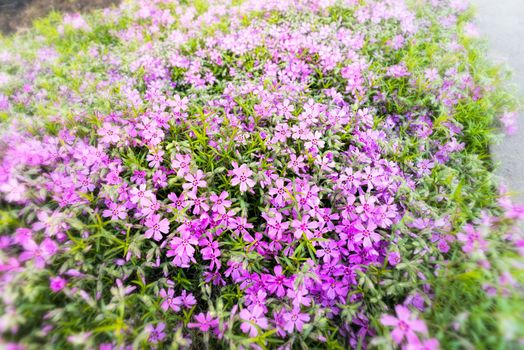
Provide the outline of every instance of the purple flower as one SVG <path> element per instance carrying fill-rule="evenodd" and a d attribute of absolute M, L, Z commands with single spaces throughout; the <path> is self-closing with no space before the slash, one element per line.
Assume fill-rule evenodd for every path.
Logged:
<path fill-rule="evenodd" d="M 397 252 L 390 252 L 388 256 L 388 261 L 391 266 L 396 266 L 399 262 L 400 264 L 401 259 L 400 254 Z"/>
<path fill-rule="evenodd" d="M 285 312 L 283 315 L 283 319 L 285 322 L 284 328 L 288 333 L 292 333 L 295 329 L 299 332 L 301 332 L 305 323 L 309 322 L 310 318 L 309 314 L 301 313 L 299 308 L 295 308 L 289 312 Z"/>
<path fill-rule="evenodd" d="M 66 280 L 59 276 L 55 277 L 51 277 L 50 280 L 50 289 L 54 292 L 56 293 L 60 291 L 66 286 L 67 282 Z"/>
<path fill-rule="evenodd" d="M 170 245 L 170 249 L 168 250 L 166 255 L 169 257 L 174 257 L 173 262 L 174 266 L 185 267 L 189 267 L 189 262 L 191 261 L 196 262 L 193 257 L 195 250 L 193 246 L 198 244 L 197 239 L 191 237 L 191 233 L 187 231 L 183 231 L 180 237 L 175 237 L 171 240 Z"/>
<path fill-rule="evenodd" d="M 252 308 L 251 311 L 247 309 L 243 309 L 239 314 L 241 320 L 243 321 L 240 328 L 245 333 L 249 333 L 249 337 L 256 337 L 258 334 L 258 327 L 262 329 L 266 329 L 269 327 L 267 318 L 264 315 L 263 308 L 257 305 Z"/>
<path fill-rule="evenodd" d="M 168 290 L 162 289 L 159 294 L 162 299 L 163 297 L 162 305 L 161 303 L 161 308 L 166 312 L 169 308 L 170 309 L 175 312 L 177 312 L 181 310 L 180 306 L 182 303 L 181 299 L 177 298 L 174 297 L 174 290 L 170 288 Z"/>
<path fill-rule="evenodd" d="M 204 173 L 200 170 L 199 170 L 194 174 L 190 173 L 188 174 L 184 177 L 187 182 L 188 183 L 183 184 L 183 189 L 187 191 L 192 191 L 196 192 L 198 188 L 203 188 L 207 186 L 206 180 L 202 180 L 204 179 Z"/>
<path fill-rule="evenodd" d="M 250 177 L 253 173 L 248 167 L 244 164 L 238 167 L 236 163 L 233 163 L 234 169 L 231 171 L 234 176 L 231 181 L 231 185 L 235 186 L 240 184 L 240 192 L 246 192 L 250 188 L 254 187 L 255 183 Z"/>
<path fill-rule="evenodd" d="M 102 136 L 101 142 L 110 144 L 113 143 L 117 143 L 120 139 L 119 132 L 120 132 L 118 128 L 110 124 L 111 123 L 104 122 L 102 128 L 99 129 L 98 132 L 99 135 Z"/>
<path fill-rule="evenodd" d="M 213 212 L 216 212 L 220 214 L 225 214 L 226 212 L 226 208 L 230 207 L 232 202 L 226 199 L 228 196 L 228 192 L 224 191 L 218 196 L 213 193 L 210 197 L 211 202 L 213 202 L 212 208 Z"/>
<path fill-rule="evenodd" d="M 391 333 L 392 339 L 399 345 L 405 337 L 409 343 L 419 342 L 416 333 L 427 334 L 426 324 L 422 321 L 414 318 L 409 309 L 401 305 L 396 305 L 395 309 L 397 317 L 389 315 L 383 315 L 381 318 L 381 323 L 386 326 L 395 327 Z"/>
<path fill-rule="evenodd" d="M 163 238 L 162 233 L 167 234 L 169 231 L 169 221 L 165 218 L 161 220 L 161 216 L 156 214 L 150 216 L 146 219 L 145 224 L 149 229 L 145 233 L 145 238 L 149 238 L 153 237 L 154 240 L 158 241 Z"/>
<path fill-rule="evenodd" d="M 57 244 L 51 239 L 47 238 L 42 241 L 43 242 L 39 245 L 31 239 L 23 243 L 24 251 L 20 254 L 19 259 L 20 261 L 24 261 L 32 259 L 35 267 L 40 269 L 44 268 L 45 264 L 49 261 L 51 257 L 55 255 L 58 249 Z"/>
<path fill-rule="evenodd" d="M 219 327 L 219 322 L 218 318 L 215 318 L 211 316 L 210 312 L 206 312 L 208 313 L 201 313 L 197 314 L 194 318 L 196 322 L 194 322 L 188 323 L 188 328 L 197 328 L 201 331 L 203 332 L 207 332 L 210 330 L 215 330 Z"/>
<path fill-rule="evenodd" d="M 359 232 L 354 236 L 355 242 L 363 242 L 364 247 L 368 248 L 372 246 L 373 242 L 377 242 L 381 240 L 381 236 L 375 232 L 377 225 L 372 222 L 368 222 L 366 226 L 359 222 L 354 226 Z"/>
<path fill-rule="evenodd" d="M 103 217 L 111 217 L 111 221 L 112 219 L 114 221 L 119 219 L 124 220 L 127 216 L 127 212 L 126 208 L 122 205 L 119 205 L 113 202 L 111 202 L 108 207 L 110 209 L 106 209 L 102 212 Z"/>
<path fill-rule="evenodd" d="M 162 322 L 159 322 L 156 327 L 152 324 L 148 324 L 145 328 L 149 335 L 148 341 L 154 344 L 155 344 L 162 341 L 166 337 L 166 333 L 164 332 L 166 324 Z"/>

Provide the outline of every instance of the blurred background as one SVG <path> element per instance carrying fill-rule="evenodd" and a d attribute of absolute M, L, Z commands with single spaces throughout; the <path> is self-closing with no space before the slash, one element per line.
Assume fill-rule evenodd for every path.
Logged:
<path fill-rule="evenodd" d="M 522 98 L 524 90 L 524 0 L 469 0 L 477 8 L 477 22 L 480 32 L 488 41 L 489 55 L 493 62 L 507 65 L 513 72 L 513 78 L 511 82 L 517 86 L 517 96 Z M 498 174 L 504 177 L 511 191 L 515 193 L 514 197 L 516 202 L 524 203 L 524 127 L 522 108 L 518 120 L 518 132 L 514 135 L 505 137 L 501 144 L 492 146 L 495 158 L 499 163 Z"/>

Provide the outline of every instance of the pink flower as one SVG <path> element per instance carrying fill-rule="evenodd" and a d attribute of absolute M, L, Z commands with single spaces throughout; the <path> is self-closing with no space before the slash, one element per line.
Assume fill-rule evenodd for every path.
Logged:
<path fill-rule="evenodd" d="M 284 328 L 288 333 L 292 333 L 295 329 L 299 332 L 301 332 L 305 323 L 309 322 L 310 318 L 309 314 L 301 313 L 299 308 L 295 308 L 291 311 L 283 314 L 283 319 L 285 322 Z"/>
<path fill-rule="evenodd" d="M 122 205 L 119 205 L 113 202 L 112 201 L 109 205 L 109 209 L 105 209 L 102 213 L 103 217 L 111 217 L 111 221 L 112 219 L 114 221 L 119 219 L 124 220 L 127 216 L 127 212 L 126 208 Z"/>
<path fill-rule="evenodd" d="M 102 128 L 99 129 L 98 132 L 99 135 L 102 136 L 101 142 L 110 144 L 113 143 L 117 143 L 120 139 L 119 133 L 119 129 L 116 127 L 110 124 L 111 123 L 104 122 Z"/>
<path fill-rule="evenodd" d="M 165 218 L 160 221 L 161 216 L 156 214 L 150 216 L 146 219 L 145 224 L 149 229 L 145 233 L 145 238 L 149 238 L 153 237 L 154 240 L 158 241 L 163 238 L 162 233 L 168 233 L 169 229 L 169 221 Z"/>
<path fill-rule="evenodd" d="M 290 160 L 288 164 L 288 168 L 292 169 L 296 174 L 299 174 L 301 170 L 305 167 L 304 158 L 305 157 L 301 156 L 297 157 L 293 152 L 291 155 L 290 153 Z"/>
<path fill-rule="evenodd" d="M 55 242 L 51 238 L 47 238 L 42 241 L 43 242 L 39 245 L 31 239 L 24 242 L 23 246 L 25 250 L 20 254 L 19 259 L 20 261 L 24 261 L 32 259 L 36 268 L 44 268 L 45 264 L 49 261 L 52 256 L 56 254 L 58 248 Z"/>
<path fill-rule="evenodd" d="M 149 161 L 149 166 L 153 168 L 159 167 L 163 159 L 164 151 L 160 150 L 159 151 L 152 153 L 148 154 L 147 159 L 148 163 Z"/>
<path fill-rule="evenodd" d="M 415 332 L 427 334 L 427 329 L 426 324 L 422 321 L 414 318 L 409 309 L 401 305 L 396 305 L 395 310 L 398 317 L 394 317 L 390 315 L 383 315 L 381 318 L 381 323 L 386 326 L 395 327 L 391 333 L 392 339 L 399 345 L 405 337 L 409 343 L 413 343 L 418 342 L 418 338 Z"/>
<path fill-rule="evenodd" d="M 156 327 L 151 324 L 148 324 L 145 328 L 145 329 L 149 335 L 149 339 L 148 337 L 149 342 L 156 344 L 157 343 L 161 341 L 166 337 L 166 333 L 164 332 L 165 328 L 165 323 L 161 322 L 160 321 Z"/>
<path fill-rule="evenodd" d="M 198 170 L 195 175 L 190 173 L 188 174 L 184 177 L 187 182 L 188 183 L 183 184 L 183 189 L 187 191 L 192 191 L 196 192 L 199 188 L 203 188 L 207 186 L 207 184 L 205 180 L 203 180 L 204 176 L 204 173 L 200 170 Z"/>
<path fill-rule="evenodd" d="M 184 197 L 184 193 L 181 193 L 180 196 L 177 196 L 176 193 L 171 193 L 168 195 L 168 199 L 172 202 L 172 205 L 171 206 L 178 210 L 182 210 L 186 208 L 188 204 L 188 200 L 187 202 Z"/>
<path fill-rule="evenodd" d="M 375 207 L 374 203 L 376 202 L 376 198 L 372 196 L 371 196 L 367 198 L 363 195 L 359 196 L 360 205 L 355 208 L 356 213 L 360 214 L 360 217 L 362 221 L 366 221 L 373 217 L 375 213 Z"/>
<path fill-rule="evenodd" d="M 273 138 L 272 138 L 271 142 L 273 143 L 282 142 L 286 142 L 287 138 L 291 137 L 291 132 L 287 124 L 281 124 L 283 123 L 276 125 Z"/>
<path fill-rule="evenodd" d="M 189 173 L 190 171 L 191 156 L 189 155 L 176 154 L 174 159 L 172 161 L 172 165 L 177 172 L 177 176 L 182 177 Z"/>
<path fill-rule="evenodd" d="M 388 261 L 391 266 L 396 266 L 399 262 L 400 264 L 401 259 L 400 254 L 397 252 L 390 252 L 388 256 Z"/>
<path fill-rule="evenodd" d="M 166 255 L 169 257 L 174 257 L 173 264 L 180 267 L 189 267 L 189 261 L 196 262 L 193 257 L 195 250 L 194 245 L 198 245 L 198 239 L 191 237 L 191 233 L 187 231 L 183 231 L 181 237 L 175 237 L 171 240 L 170 245 L 171 250 L 168 250 Z"/>
<path fill-rule="evenodd" d="M 288 222 L 282 222 L 283 218 L 281 214 L 277 212 L 273 218 L 267 218 L 267 233 L 269 238 L 276 240 L 281 240 L 282 238 L 283 233 L 289 228 L 290 223 Z"/>
<path fill-rule="evenodd" d="M 502 123 L 504 126 L 504 130 L 507 135 L 514 135 L 518 131 L 517 122 L 517 113 L 515 112 L 507 112 L 509 113 L 504 113 L 500 119 Z"/>
<path fill-rule="evenodd" d="M 213 318 L 209 312 L 205 313 L 207 314 L 201 313 L 197 314 L 194 318 L 197 322 L 194 322 L 188 323 L 188 328 L 197 328 L 201 331 L 203 332 L 207 332 L 210 330 L 215 330 L 219 327 L 219 322 L 218 318 Z"/>
<path fill-rule="evenodd" d="M 295 230 L 294 235 L 295 239 L 300 239 L 304 233 L 308 240 L 313 238 L 313 232 L 310 231 L 313 230 L 319 227 L 319 223 L 317 222 L 309 222 L 310 216 L 308 215 L 304 215 L 301 220 L 294 220 L 291 224 L 291 226 L 296 229 Z"/>
<path fill-rule="evenodd" d="M 276 265 L 274 268 L 274 275 L 264 275 L 264 279 L 267 290 L 272 293 L 276 294 L 280 298 L 286 295 L 286 291 L 285 287 L 292 289 L 293 285 L 292 281 L 285 276 L 282 272 L 283 271 L 282 266 Z"/>
<path fill-rule="evenodd" d="M 162 305 L 161 303 L 161 307 L 165 312 L 169 309 L 174 310 L 172 311 L 177 312 L 181 310 L 180 306 L 182 303 L 180 299 L 174 297 L 174 291 L 171 287 L 167 291 L 163 289 L 159 292 L 161 298 L 163 298 Z"/>
<path fill-rule="evenodd" d="M 192 293 L 187 293 L 187 291 L 186 290 L 182 290 L 182 292 L 179 298 L 183 306 L 187 308 L 190 308 L 197 304 L 197 302 L 195 298 Z"/>
<path fill-rule="evenodd" d="M 354 237 L 356 243 L 362 241 L 364 247 L 368 248 L 372 246 L 373 242 L 377 242 L 381 240 L 381 236 L 374 231 L 378 226 L 372 222 L 368 222 L 366 227 L 360 222 L 355 225 L 355 228 L 359 231 Z"/>
<path fill-rule="evenodd" d="M 186 110 L 187 110 L 187 105 L 189 101 L 190 100 L 186 97 L 181 98 L 178 94 L 174 95 L 173 99 L 168 100 L 168 105 L 171 107 L 173 112 L 178 114 Z"/>
<path fill-rule="evenodd" d="M 66 285 L 67 281 L 61 277 L 59 276 L 55 277 L 51 277 L 50 280 L 50 288 L 52 291 L 56 293 L 62 290 Z"/>
<path fill-rule="evenodd" d="M 485 251 L 488 247 L 488 242 L 485 240 L 480 231 L 476 230 L 470 223 L 464 227 L 463 232 L 457 234 L 457 240 L 463 243 L 462 250 L 466 253 L 472 253 L 476 251 L 481 251 L 479 252 Z"/>
<path fill-rule="evenodd" d="M 277 179 L 275 182 L 275 187 L 274 187 L 269 190 L 269 195 L 274 196 L 273 201 L 278 205 L 283 205 L 289 196 L 288 191 L 285 186 L 284 184 L 284 180 L 282 179 Z"/>
<path fill-rule="evenodd" d="M 226 208 L 230 207 L 232 202 L 226 199 L 228 196 L 228 192 L 224 191 L 218 196 L 214 193 L 210 196 L 210 200 L 214 203 L 211 209 L 215 212 L 219 213 L 220 214 L 225 214 L 226 212 Z"/>
<path fill-rule="evenodd" d="M 232 172 L 234 176 L 230 183 L 234 186 L 240 184 L 240 192 L 247 192 L 248 187 L 253 188 L 256 182 L 249 178 L 253 173 L 248 167 L 244 164 L 239 167 L 238 168 L 236 163 L 233 163 L 234 168 Z"/>
<path fill-rule="evenodd" d="M 146 184 L 143 184 L 138 187 L 140 188 L 135 188 L 131 189 L 130 194 L 130 201 L 133 203 L 140 203 L 146 198 L 150 198 L 154 197 L 153 193 L 149 190 L 146 190 Z"/>
<path fill-rule="evenodd" d="M 209 210 L 209 206 L 206 202 L 206 201 L 205 197 L 200 197 L 194 192 L 189 192 L 187 197 L 191 199 L 187 202 L 187 203 L 192 206 L 193 206 L 193 214 L 198 215 L 202 212 L 206 212 Z"/>
<path fill-rule="evenodd" d="M 253 228 L 253 225 L 247 222 L 247 219 L 243 217 L 238 217 L 231 221 L 230 225 L 231 231 L 232 229 L 235 234 L 242 236 L 248 234 L 249 234 L 247 230 Z"/>
<path fill-rule="evenodd" d="M 258 334 L 258 330 L 257 326 L 262 329 L 268 329 L 268 320 L 264 315 L 263 308 L 257 305 L 250 311 L 247 309 L 243 309 L 239 314 L 241 320 L 244 321 L 241 325 L 241 330 L 245 333 L 249 333 L 249 337 L 256 337 Z"/>

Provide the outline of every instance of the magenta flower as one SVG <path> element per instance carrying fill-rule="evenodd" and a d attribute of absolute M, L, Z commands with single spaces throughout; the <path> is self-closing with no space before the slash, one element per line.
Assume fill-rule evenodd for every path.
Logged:
<path fill-rule="evenodd" d="M 278 205 L 284 205 L 285 201 L 287 200 L 289 196 L 288 191 L 285 186 L 284 184 L 284 180 L 282 179 L 277 179 L 275 182 L 275 187 L 274 187 L 269 190 L 269 195 L 274 196 L 273 201 Z"/>
<path fill-rule="evenodd" d="M 301 220 L 294 220 L 291 224 L 291 226 L 296 229 L 295 230 L 294 235 L 295 239 L 299 239 L 304 235 L 309 239 L 313 239 L 313 232 L 310 230 L 314 230 L 319 227 L 319 223 L 314 221 L 313 222 L 309 222 L 310 216 L 308 215 L 304 215 Z"/>
<path fill-rule="evenodd" d="M 256 182 L 249 178 L 254 173 L 244 164 L 239 167 L 238 168 L 236 163 L 233 163 L 234 169 L 231 171 L 234 176 L 231 181 L 231 185 L 235 186 L 240 184 L 240 191 L 245 192 L 250 188 L 254 187 L 255 183 Z"/>
<path fill-rule="evenodd" d="M 281 214 L 277 212 L 274 217 L 270 218 L 266 218 L 267 222 L 267 232 L 268 236 L 272 239 L 279 240 L 281 240 L 283 235 L 289 227 L 290 223 L 288 222 L 282 222 L 283 218 Z"/>
<path fill-rule="evenodd" d="M 50 238 L 45 238 L 39 246 L 34 240 L 30 239 L 24 242 L 23 246 L 25 250 L 20 254 L 19 259 L 20 261 L 24 261 L 32 259 L 35 267 L 39 269 L 44 268 L 46 263 L 50 260 L 51 257 L 55 255 L 58 250 L 56 243 Z"/>
<path fill-rule="evenodd" d="M 171 240 L 170 245 L 171 250 L 168 250 L 166 255 L 169 257 L 174 257 L 173 264 L 180 267 L 189 267 L 189 261 L 196 262 L 193 257 L 195 250 L 194 245 L 198 245 L 198 240 L 192 237 L 190 231 L 185 231 L 181 233 L 181 237 L 175 237 Z"/>
<path fill-rule="evenodd" d="M 305 323 L 309 322 L 310 318 L 309 314 L 301 313 L 299 308 L 295 308 L 289 312 L 285 312 L 283 315 L 283 320 L 285 321 L 284 328 L 288 333 L 293 333 L 295 329 L 299 332 L 301 332 Z"/>
<path fill-rule="evenodd" d="M 130 192 L 130 201 L 133 203 L 139 203 L 145 199 L 146 198 L 152 198 L 154 197 L 153 193 L 149 190 L 146 189 L 146 184 L 142 184 L 137 188 L 132 188 Z"/>
<path fill-rule="evenodd" d="M 50 280 L 50 289 L 54 292 L 56 293 L 60 291 L 66 287 L 67 281 L 61 277 L 59 276 L 55 277 L 51 277 Z"/>
<path fill-rule="evenodd" d="M 364 247 L 368 248 L 372 246 L 373 242 L 377 242 L 381 240 L 381 236 L 375 232 L 377 225 L 372 222 L 368 222 L 365 228 L 362 223 L 360 222 L 356 224 L 355 223 L 355 227 L 359 232 L 354 236 L 355 242 L 362 242 Z"/>
<path fill-rule="evenodd" d="M 162 341 L 166 337 L 166 333 L 164 332 L 165 328 L 165 323 L 161 322 L 155 327 L 155 326 L 151 324 L 148 324 L 145 328 L 145 329 L 149 335 L 148 341 L 154 344 L 155 344 Z"/>
<path fill-rule="evenodd" d="M 102 136 L 101 142 L 110 144 L 113 143 L 117 143 L 120 139 L 119 133 L 119 129 L 111 124 L 106 122 L 104 122 L 102 128 L 99 129 L 98 132 L 99 135 Z"/>
<path fill-rule="evenodd" d="M 266 287 L 269 292 L 275 294 L 279 297 L 282 297 L 286 295 L 286 287 L 292 289 L 293 285 L 292 281 L 285 276 L 282 272 L 282 266 L 278 265 L 274 267 L 274 275 L 264 275 L 264 283 Z"/>
<path fill-rule="evenodd" d="M 418 339 L 416 332 L 418 333 L 427 334 L 426 324 L 422 321 L 414 318 L 409 309 L 402 305 L 396 305 L 395 309 L 397 317 L 389 315 L 383 315 L 381 318 L 381 323 L 386 326 L 395 327 L 391 333 L 392 339 L 399 345 L 405 337 L 409 343 L 418 343 Z"/>
<path fill-rule="evenodd" d="M 172 160 L 172 165 L 177 172 L 177 176 L 182 177 L 189 173 L 190 173 L 191 156 L 189 155 L 176 154 L 175 157 L 176 158 Z"/>
<path fill-rule="evenodd" d="M 180 196 L 177 196 L 176 193 L 171 193 L 168 195 L 168 199 L 172 202 L 171 206 L 180 211 L 185 209 L 187 207 L 188 203 L 185 199 L 184 193 L 181 193 Z"/>
<path fill-rule="evenodd" d="M 187 182 L 188 183 L 183 184 L 183 189 L 187 191 L 192 191 L 196 192 L 199 188 L 203 188 L 207 186 L 206 180 L 202 180 L 204 179 L 204 173 L 200 170 L 199 170 L 194 174 L 190 173 L 188 174 L 184 177 Z"/>
<path fill-rule="evenodd" d="M 167 234 L 169 231 L 169 221 L 165 218 L 160 221 L 161 216 L 156 214 L 150 216 L 146 219 L 145 224 L 149 229 L 145 233 L 145 238 L 149 238 L 153 237 L 154 240 L 158 241 L 163 238 L 162 233 Z"/>
<path fill-rule="evenodd" d="M 230 207 L 232 202 L 230 200 L 226 200 L 227 196 L 228 198 L 228 194 L 225 190 L 218 196 L 213 193 L 210 197 L 210 199 L 213 203 L 212 208 L 213 212 L 216 212 L 220 214 L 225 214 L 226 212 L 226 208 Z"/>
<path fill-rule="evenodd" d="M 169 308 L 170 309 L 175 312 L 177 312 L 181 310 L 180 306 L 182 303 L 180 299 L 174 297 L 174 291 L 171 287 L 167 291 L 164 289 L 160 290 L 160 297 L 163 298 L 162 305 L 161 303 L 161 308 L 166 312 Z"/>
<path fill-rule="evenodd" d="M 195 322 L 188 323 L 188 328 L 197 328 L 201 331 L 203 332 L 207 332 L 210 330 L 215 330 L 219 327 L 219 322 L 218 318 L 215 318 L 211 316 L 210 312 L 206 312 L 208 313 L 200 313 L 198 314 L 193 318 L 197 321 Z"/>
<path fill-rule="evenodd" d="M 293 152 L 291 155 L 290 153 L 290 160 L 288 164 L 288 168 L 292 169 L 296 174 L 299 174 L 301 170 L 305 167 L 304 158 L 305 157 L 301 156 L 297 157 Z"/>
<path fill-rule="evenodd" d="M 160 150 L 159 150 L 156 152 L 148 154 L 147 158 L 146 158 L 149 163 L 149 166 L 153 168 L 159 167 L 163 159 L 164 151 Z"/>
<path fill-rule="evenodd" d="M 244 333 L 249 333 L 249 337 L 256 337 L 258 334 L 258 327 L 262 329 L 267 329 L 269 326 L 268 321 L 264 314 L 262 307 L 256 305 L 251 310 L 245 309 L 241 310 L 239 314 L 240 318 L 243 322 L 240 327 Z"/>
<path fill-rule="evenodd" d="M 103 217 L 111 217 L 111 220 L 116 220 L 120 219 L 122 220 L 126 218 L 127 216 L 127 212 L 126 208 L 122 205 L 119 205 L 113 202 L 112 201 L 109 205 L 109 209 L 105 209 L 102 213 Z"/>

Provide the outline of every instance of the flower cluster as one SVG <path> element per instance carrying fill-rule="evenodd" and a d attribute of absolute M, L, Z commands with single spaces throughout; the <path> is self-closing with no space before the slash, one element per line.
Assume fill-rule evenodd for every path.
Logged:
<path fill-rule="evenodd" d="M 464 26 L 471 29 L 461 1 L 427 0 L 419 10 L 403 0 L 287 1 L 212 1 L 192 6 L 174 0 L 136 1 L 90 16 L 70 15 L 58 24 L 49 19 L 49 33 L 24 38 L 38 49 L 0 54 L 1 69 L 17 76 L 0 88 L 0 160 L 0 230 L 0 310 L 0 335 L 14 347 L 51 342 L 57 348 L 83 347 L 104 349 L 209 347 L 214 348 L 367 348 L 371 342 L 385 342 L 411 349 L 450 347 L 458 338 L 431 333 L 457 321 L 435 317 L 432 306 L 446 296 L 440 287 L 454 276 L 482 269 L 485 285 L 470 287 L 487 302 L 499 294 L 508 295 L 515 282 L 501 246 L 510 254 L 522 253 L 523 239 L 514 225 L 524 212 L 496 190 L 485 152 L 490 136 L 478 133 L 491 127 L 484 117 L 495 96 L 476 70 L 463 62 L 471 60 L 470 31 L 457 35 Z M 500 111 L 505 128 L 513 132 L 512 112 Z M 434 329 L 421 317 L 434 318 L 442 322 Z M 481 332 L 462 336 L 483 340 Z M 506 287 L 502 292 L 493 288 L 499 281 Z M 397 316 L 387 315 L 394 306 Z"/>

